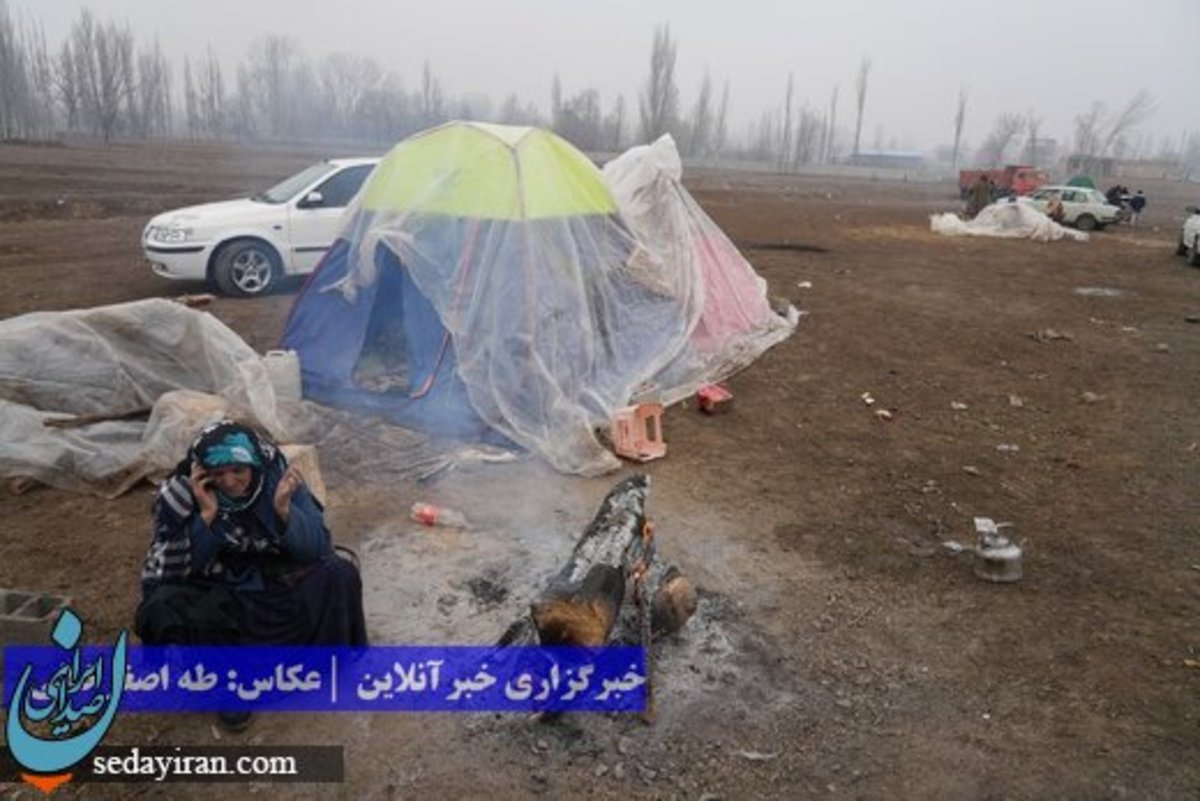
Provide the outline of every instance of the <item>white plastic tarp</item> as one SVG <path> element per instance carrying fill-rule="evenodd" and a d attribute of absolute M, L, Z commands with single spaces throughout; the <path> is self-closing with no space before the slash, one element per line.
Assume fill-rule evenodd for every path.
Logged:
<path fill-rule="evenodd" d="M 990 205 L 981 210 L 973 220 L 965 221 L 950 212 L 931 216 L 931 231 L 949 236 L 979 236 L 1032 239 L 1036 241 L 1054 241 L 1065 238 L 1086 242 L 1089 238 L 1087 233 L 1067 228 L 1053 221 L 1046 215 L 1025 202 L 1004 200 Z"/>
<path fill-rule="evenodd" d="M 649 145 L 633 147 L 604 166 L 604 176 L 621 213 L 650 257 L 643 259 L 648 278 L 683 300 L 686 339 L 667 364 L 637 391 L 638 398 L 659 398 L 668 404 L 687 396 L 702 386 L 719 381 L 752 363 L 766 350 L 791 335 L 798 321 L 799 313 L 789 305 L 783 317 L 772 308 L 767 296 L 767 284 L 683 186 L 681 161 L 673 138 L 668 133 Z"/>
<path fill-rule="evenodd" d="M 230 414 L 259 425 L 277 437 L 284 434 L 277 414 L 274 391 L 264 362 L 236 333 L 212 316 L 164 299 L 149 300 L 68 312 L 37 312 L 0 321 L 0 477 L 28 477 L 56 487 L 114 497 L 144 478 L 170 469 L 182 456 L 194 433 L 204 424 Z M 91 415 L 112 416 L 150 409 L 149 419 L 111 420 L 73 428 L 46 427 L 45 421 Z"/>

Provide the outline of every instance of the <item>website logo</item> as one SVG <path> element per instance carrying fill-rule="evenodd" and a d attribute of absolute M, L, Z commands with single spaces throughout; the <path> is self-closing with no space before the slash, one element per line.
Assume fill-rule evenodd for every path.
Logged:
<path fill-rule="evenodd" d="M 114 721 L 125 685 L 127 633 L 122 630 L 113 649 L 110 663 L 106 666 L 103 653 L 87 666 L 82 664 L 79 643 L 83 628 L 81 619 L 70 609 L 64 609 L 55 624 L 51 639 L 62 651 L 53 674 L 41 681 L 33 680 L 34 663 L 26 663 L 9 701 L 6 732 L 8 746 L 13 757 L 28 773 L 21 773 L 22 780 L 48 794 L 73 777 L 68 770 L 86 758 L 99 745 Z"/>

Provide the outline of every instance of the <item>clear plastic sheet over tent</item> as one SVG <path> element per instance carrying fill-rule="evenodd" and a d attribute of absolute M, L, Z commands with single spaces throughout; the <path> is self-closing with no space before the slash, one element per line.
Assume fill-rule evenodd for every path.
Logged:
<path fill-rule="evenodd" d="M 155 299 L 77 311 L 32 313 L 0 321 L 0 477 L 28 477 L 56 487 L 116 497 L 144 477 L 173 468 L 200 425 L 232 413 L 281 436 L 274 392 L 261 358 L 234 332 L 212 316 L 166 300 Z M 110 420 L 70 429 L 47 427 L 43 421 L 90 415 L 119 415 L 150 409 L 149 420 Z"/>
<path fill-rule="evenodd" d="M 784 316 L 777 314 L 768 301 L 766 283 L 682 185 L 682 164 L 673 138 L 668 134 L 651 144 L 630 149 L 604 166 L 604 175 L 622 214 L 651 258 L 641 260 L 657 281 L 683 300 L 689 338 L 669 362 L 638 394 L 672 403 L 708 383 L 716 382 L 747 366 L 769 348 L 791 335 L 800 315 L 789 305 Z"/>
<path fill-rule="evenodd" d="M 539 454 L 565 473 L 596 474 L 616 468 L 619 462 L 596 440 L 595 428 L 607 425 L 615 410 L 649 389 L 669 398 L 697 379 L 690 350 L 705 308 L 704 273 L 688 240 L 690 223 L 677 209 L 663 213 L 664 226 L 643 219 L 645 235 L 668 238 L 643 241 L 630 229 L 599 169 L 565 140 L 540 129 L 473 123 L 451 123 L 399 142 L 380 163 L 349 211 L 341 239 L 296 304 L 283 343 L 300 354 L 306 396 L 325 402 L 382 412 L 400 424 L 458 432 L 488 430 Z M 632 171 L 654 182 L 657 170 Z M 687 369 L 673 367 L 682 354 L 688 354 Z M 382 358 L 364 359 L 372 351 L 386 351 Z M 372 369 L 370 392 L 363 372 Z"/>
<path fill-rule="evenodd" d="M 1035 208 L 1021 201 L 1011 202 L 1006 200 L 986 206 L 973 220 L 965 221 L 951 213 L 931 215 L 931 231 L 949 236 L 981 236 L 1032 239 L 1036 241 L 1055 241 L 1065 238 L 1086 242 L 1089 238 L 1087 233 L 1067 228 L 1055 222 Z"/>

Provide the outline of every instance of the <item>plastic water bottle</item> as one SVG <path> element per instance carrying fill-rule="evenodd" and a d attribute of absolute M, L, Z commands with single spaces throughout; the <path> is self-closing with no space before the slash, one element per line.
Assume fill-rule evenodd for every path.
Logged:
<path fill-rule="evenodd" d="M 442 526 L 460 528 L 467 528 L 467 521 L 464 515 L 456 510 L 421 502 L 413 503 L 410 515 L 413 520 L 427 526 Z"/>

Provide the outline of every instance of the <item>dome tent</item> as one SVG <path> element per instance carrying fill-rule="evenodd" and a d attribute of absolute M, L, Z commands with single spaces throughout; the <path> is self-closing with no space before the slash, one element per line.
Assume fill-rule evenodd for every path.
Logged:
<path fill-rule="evenodd" d="M 568 143 L 548 131 L 531 128 L 456 121 L 415 135 L 397 144 L 380 163 L 347 213 L 340 238 L 297 298 L 282 343 L 299 354 L 305 395 L 323 403 L 378 412 L 403 425 L 458 436 L 498 436 L 538 453 L 562 471 L 591 474 L 607 471 L 619 463 L 595 438 L 594 428 L 608 423 L 615 409 L 650 390 L 664 398 L 678 386 L 657 381 L 688 348 L 704 305 L 694 278 L 672 275 L 677 265 L 662 248 L 646 247 L 630 229 L 599 169 Z"/>

